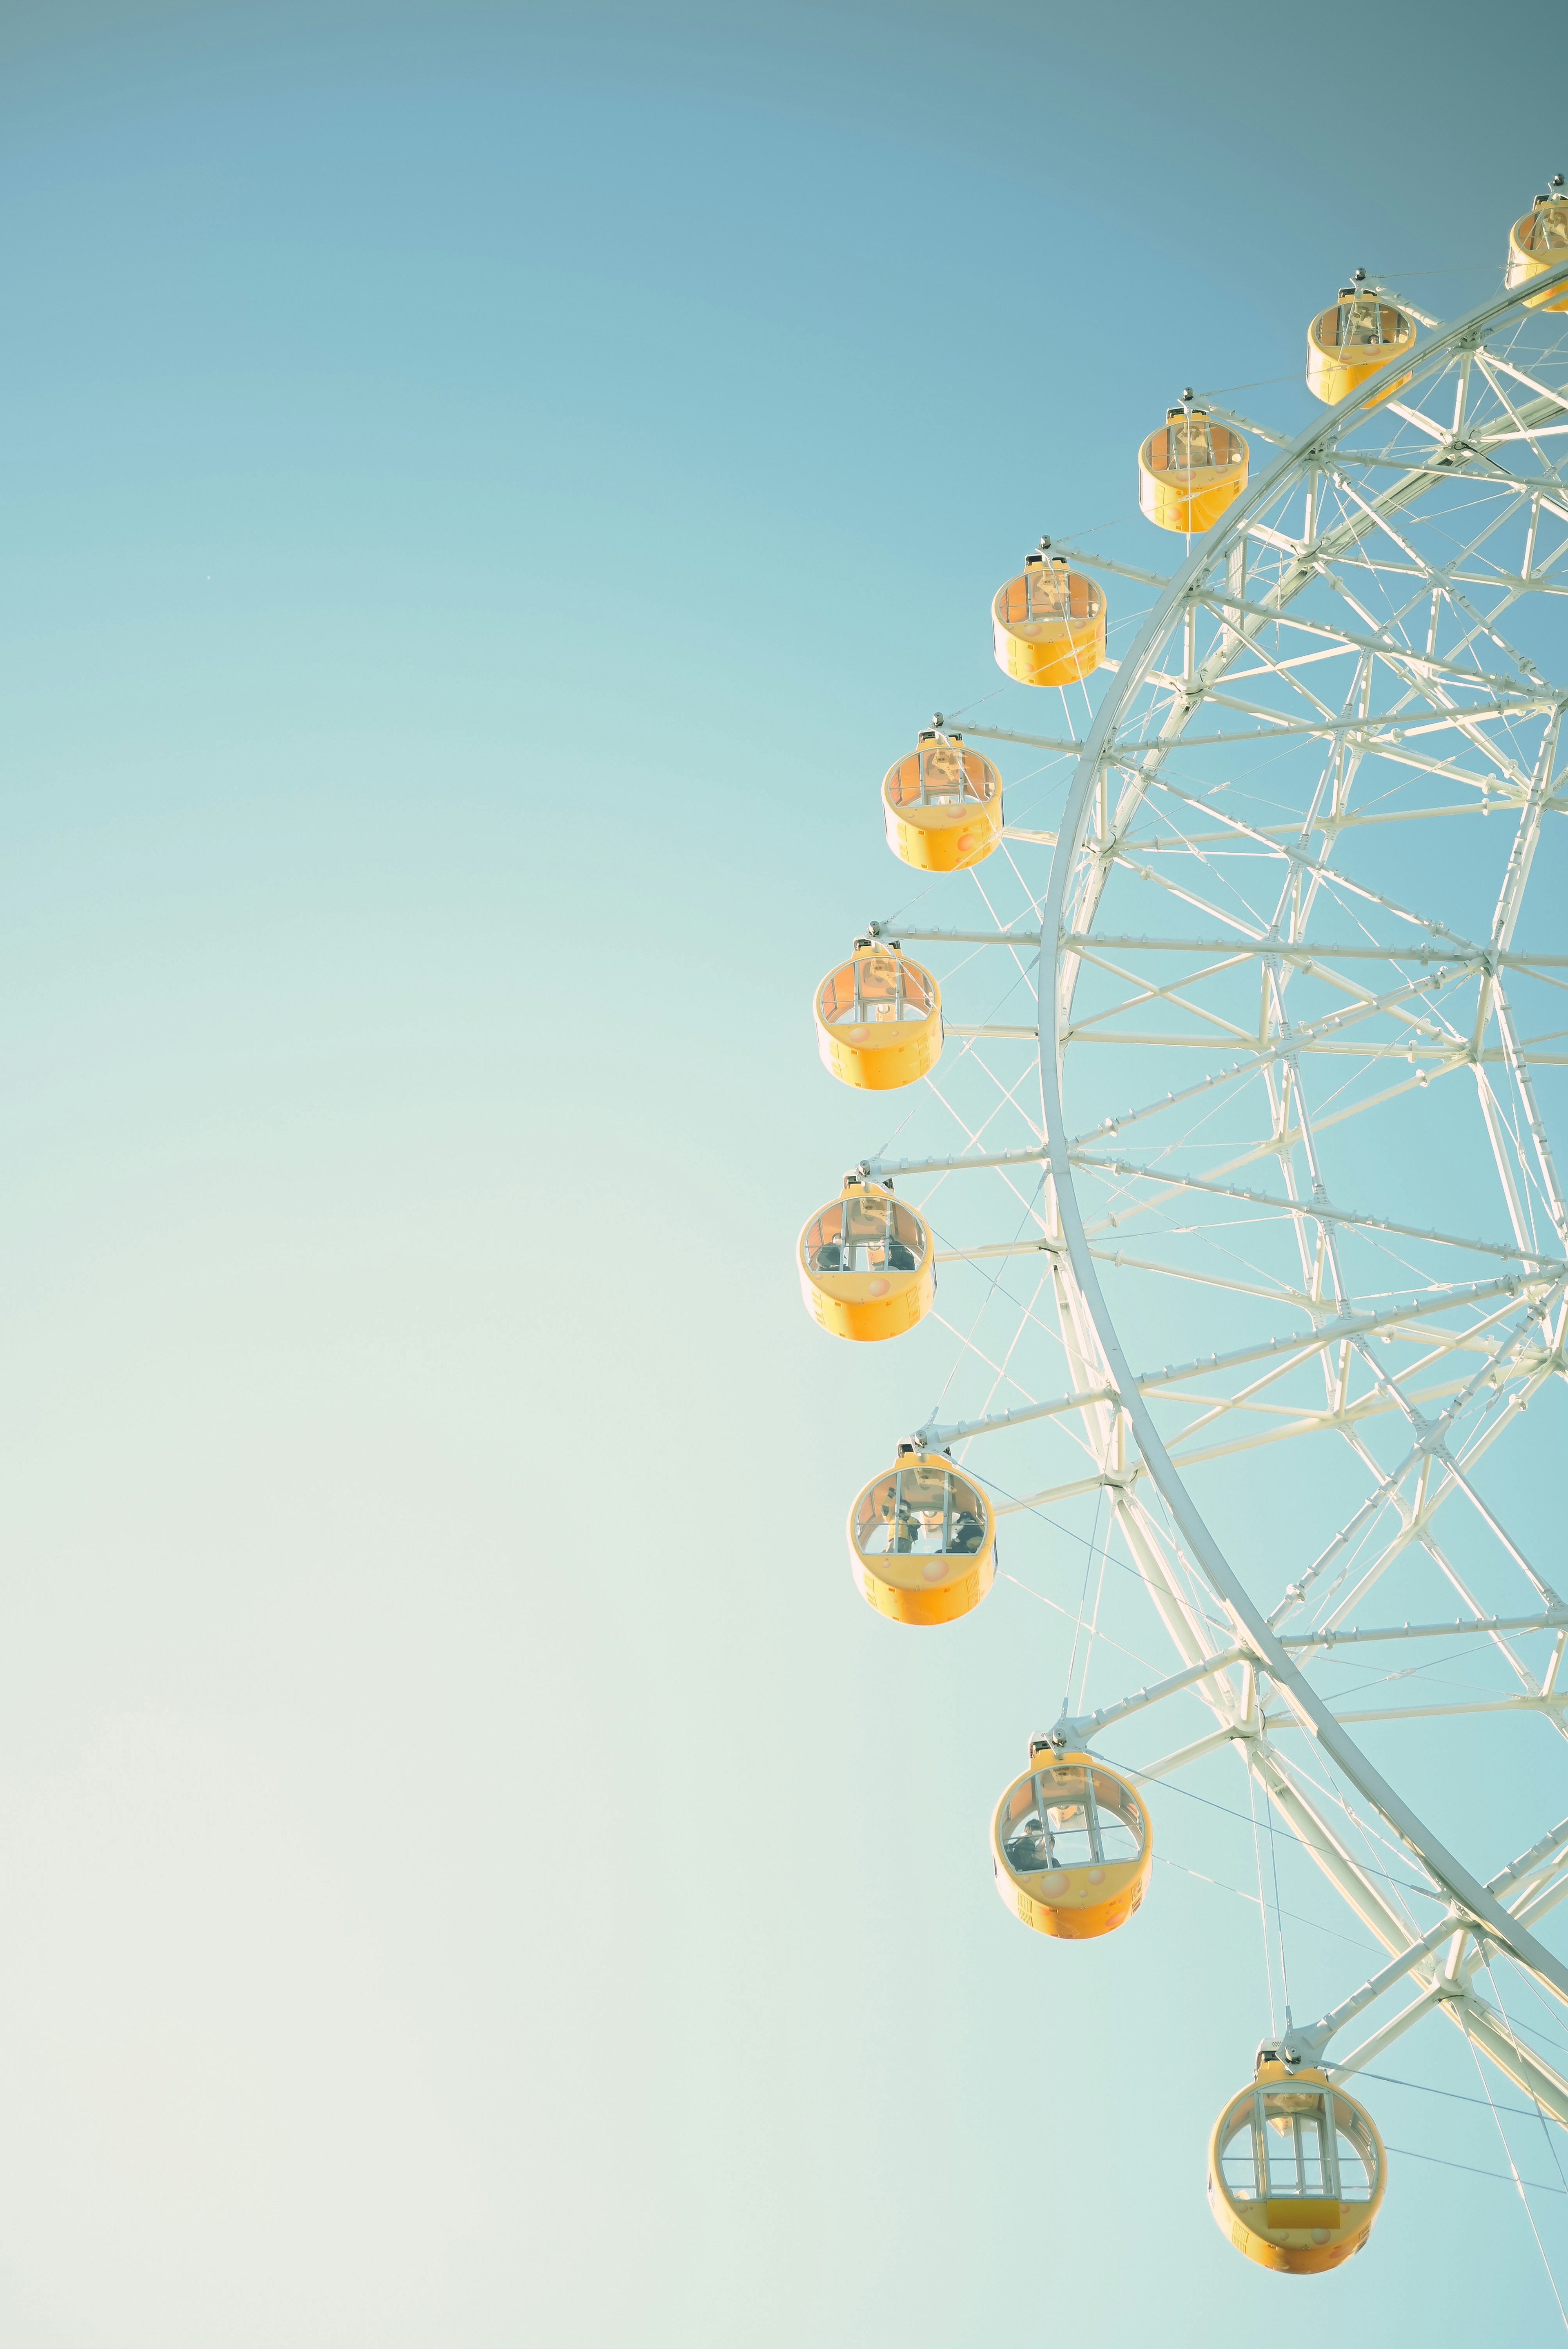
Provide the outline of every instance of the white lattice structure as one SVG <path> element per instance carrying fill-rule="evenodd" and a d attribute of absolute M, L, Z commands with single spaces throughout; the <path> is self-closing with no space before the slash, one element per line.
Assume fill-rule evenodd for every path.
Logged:
<path fill-rule="evenodd" d="M 1067 692 L 1059 736 L 966 724 L 963 734 L 1075 759 L 1061 815 L 1047 830 L 1008 820 L 1004 854 L 923 891 L 913 912 L 873 926 L 939 971 L 948 1027 L 943 1058 L 923 1085 L 890 1098 L 893 1135 L 863 1168 L 910 1195 L 937 1235 L 941 1313 L 960 1341 L 943 1402 L 919 1433 L 984 1480 L 1024 1579 L 1039 1583 L 1059 1526 L 1114 1526 L 1116 1545 L 1078 1607 L 1099 1681 L 1129 1651 L 1160 1666 L 1133 1692 L 1056 1724 L 1138 1778 L 1157 1816 L 1161 1784 L 1228 1747 L 1387 1960 L 1284 2050 L 1345 2079 L 1435 2008 L 1557 2120 L 1568 2124 L 1568 2075 L 1487 1995 L 1494 1954 L 1568 2003 L 1568 1969 L 1536 1930 L 1568 1890 L 1568 1566 L 1560 1532 L 1567 1449 L 1568 1213 L 1553 1147 L 1568 1147 L 1568 778 L 1560 739 L 1568 688 L 1568 316 L 1528 305 L 1568 277 L 1563 267 L 1422 336 L 1408 381 L 1376 407 L 1363 391 L 1290 443 L 1209 400 L 1208 410 L 1253 441 L 1252 486 L 1166 578 L 1059 547 L 1122 599 L 1153 603 L 1103 690 Z M 1514 1857 L 1458 1848 L 1480 1786 Z M 1403 1765 L 1398 1741 L 1437 1719 L 1451 1775 Z M 1165 1702 L 1199 1733 L 1135 1751 L 1150 1709 Z M 1349 1702 L 1340 1682 L 1377 1663 L 1380 1702 Z M 1456 1696 L 1443 1660 L 1465 1656 L 1470 1683 Z M 1358 2046 L 1346 2027 L 1375 2007 L 1384 2017 Z M 1046 1518 L 1033 1549 L 1008 1538 Z"/>

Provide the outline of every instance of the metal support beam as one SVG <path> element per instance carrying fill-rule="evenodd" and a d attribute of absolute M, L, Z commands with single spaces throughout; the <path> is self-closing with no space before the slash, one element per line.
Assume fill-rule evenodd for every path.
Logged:
<path fill-rule="evenodd" d="M 965 1154 L 923 1160 L 895 1160 L 878 1158 L 860 1161 L 858 1170 L 864 1178 L 878 1182 L 901 1175 L 975 1169 L 993 1169 L 1046 1164 L 1047 1153 L 1044 1147 L 1010 1152 Z"/>
<path fill-rule="evenodd" d="M 1057 1208 L 1074 1286 L 1084 1301 L 1109 1385 L 1119 1393 L 1140 1454 L 1170 1513 L 1177 1538 L 1224 1609 L 1236 1635 L 1261 1661 L 1280 1694 L 1341 1775 L 1378 1815 L 1460 1912 L 1567 2003 L 1568 1967 L 1535 1938 L 1440 1840 L 1360 1750 L 1304 1675 L 1235 1574 L 1171 1459 L 1130 1365 L 1105 1299 L 1071 1178 L 1055 1183 Z M 1037 998 L 1041 1014 L 1040 1068 L 1047 1159 L 1066 1178 L 1069 1161 L 1059 1081 L 1061 1039 L 1080 956 L 1053 942 L 1083 934 L 1107 866 L 1101 854 L 1071 922 L 1066 896 L 1092 824 L 1097 843 L 1105 831 L 1099 788 L 1102 768 L 1115 757 L 1117 725 L 1195 594 L 1203 594 L 1216 561 L 1289 479 L 1333 456 L 1347 418 L 1363 413 L 1378 383 L 1313 427 L 1216 527 L 1213 541 L 1194 552 L 1161 595 L 1093 720 L 1064 812 L 1043 915 Z M 1227 627 L 1215 665 L 1222 667 L 1274 621 L 1318 569 L 1312 549 L 1289 550 L 1295 559 L 1264 605 L 1239 593 L 1222 600 Z M 1491 325 L 1520 311 L 1524 296 L 1517 292 L 1483 305 L 1427 347 L 1412 367 L 1417 388 L 1458 349 L 1479 343 Z M 1455 665 L 1446 657 L 1408 653 L 1387 639 L 1367 639 L 1367 653 L 1421 677 L 1432 693 Z M 1202 697 L 1188 691 L 1171 709 L 1161 745 L 1151 745 L 1128 799 L 1135 802 Z M 1398 482 L 1372 508 L 1335 527 L 1349 546 L 1398 509 Z M 1322 1226 L 1337 1220 L 1391 1229 L 1382 1219 L 1325 1213 L 1321 1204 L 1290 1197 L 1269 1205 Z M 1300 858 L 1296 887 L 1317 887 L 1314 859 Z M 1107 1171 L 1155 1182 L 1151 1170 L 1113 1161 Z M 1562 1269 L 1561 1260 L 1522 1250 L 1520 1260 Z M 1522 702 L 1533 698 L 1504 679 L 1501 690 Z M 1465 2023 L 1478 2037 L 1486 2025 L 1471 2015 Z M 1568 284 L 1568 263 L 1548 275 Z M 1223 1189 L 1195 1182 L 1171 1188 Z M 1475 674 L 1466 683 L 1499 687 Z"/>

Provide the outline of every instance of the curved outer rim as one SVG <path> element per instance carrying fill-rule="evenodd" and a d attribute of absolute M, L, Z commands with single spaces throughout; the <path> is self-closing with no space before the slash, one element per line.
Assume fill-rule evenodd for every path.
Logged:
<path fill-rule="evenodd" d="M 1298 1720 L 1442 1889 L 1494 1940 L 1568 2003 L 1568 1967 L 1540 1943 L 1445 1847 L 1367 1758 L 1304 1677 L 1233 1570 L 1166 1451 L 1119 1339 L 1089 1251 L 1072 1179 L 1059 1083 L 1061 991 L 1057 983 L 1063 909 L 1106 744 L 1197 574 L 1256 509 L 1373 403 L 1377 378 L 1305 433 L 1226 513 L 1221 525 L 1196 548 L 1164 590 L 1094 718 L 1065 804 L 1041 916 L 1041 944 L 1037 982 L 1041 1088 L 1047 1149 L 1065 1247 L 1099 1339 L 1120 1408 L 1132 1424 L 1140 1453 L 1196 1564 Z M 1545 283 L 1568 285 L 1567 264 L 1478 307 L 1397 364 L 1421 373 L 1429 363 L 1479 342 L 1495 321 L 1525 307 Z"/>

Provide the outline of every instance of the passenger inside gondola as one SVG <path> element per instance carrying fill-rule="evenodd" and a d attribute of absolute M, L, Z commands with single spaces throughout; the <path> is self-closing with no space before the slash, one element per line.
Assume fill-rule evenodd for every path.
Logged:
<path fill-rule="evenodd" d="M 918 1021 L 928 1017 L 934 1007 L 934 988 L 927 971 L 893 952 L 858 953 L 853 960 L 830 974 L 818 990 L 818 1017 L 826 1025 L 860 1025 Z"/>
<path fill-rule="evenodd" d="M 1169 421 L 1162 451 L 1157 445 L 1150 458 L 1157 469 L 1179 471 L 1206 469 L 1228 460 L 1229 450 L 1217 457 L 1208 417 L 1202 411 L 1172 415 Z"/>
<path fill-rule="evenodd" d="M 806 1255 L 809 1270 L 820 1273 L 843 1273 L 919 1270 L 923 1252 L 923 1229 L 913 1212 L 884 1191 L 878 1189 L 842 1199 L 818 1217 L 808 1235 Z"/>
<path fill-rule="evenodd" d="M 854 1536 L 859 1548 L 868 1557 L 889 1553 L 931 1557 L 976 1554 L 985 1543 L 986 1526 L 985 1506 L 977 1491 L 943 1458 L 929 1457 L 917 1461 L 907 1459 L 871 1486 L 861 1501 Z"/>
<path fill-rule="evenodd" d="M 1205 412 L 1197 409 L 1190 415 L 1174 409 L 1168 412 L 1167 428 L 1150 436 L 1145 447 L 1147 463 L 1155 472 L 1180 475 L 1241 467 L 1246 452 L 1241 435 L 1223 426 L 1212 424 Z"/>
<path fill-rule="evenodd" d="M 1563 174 L 1555 174 L 1550 194 L 1536 198 L 1533 212 L 1521 224 L 1520 243 L 1525 250 L 1545 260 L 1568 256 L 1568 196 L 1564 196 Z"/>
<path fill-rule="evenodd" d="M 980 754 L 965 749 L 961 736 L 945 737 L 928 730 L 921 735 L 916 752 L 898 764 L 884 781 L 886 794 L 892 806 L 953 807 L 966 802 L 987 804 L 998 788 L 995 769 Z"/>
<path fill-rule="evenodd" d="M 1338 304 L 1337 345 L 1343 348 L 1369 348 L 1397 340 L 1402 322 L 1400 313 L 1374 295 L 1350 289 L 1342 289 Z"/>
<path fill-rule="evenodd" d="M 1015 1873 L 1102 1865 L 1136 1858 L 1142 1847 L 1142 1829 L 1136 1805 L 1128 1791 L 1110 1773 L 1070 1766 L 1041 1767 L 1014 1790 L 1002 1837 L 1003 1855 Z"/>

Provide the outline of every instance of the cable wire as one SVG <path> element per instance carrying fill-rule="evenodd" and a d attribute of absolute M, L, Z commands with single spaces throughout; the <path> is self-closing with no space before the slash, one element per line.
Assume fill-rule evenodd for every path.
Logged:
<path fill-rule="evenodd" d="M 1521 2178 L 1509 2146 L 1502 2120 L 1492 2099 L 1480 2055 L 1472 2040 L 1470 2044 L 1472 2057 L 1495 2122 L 1512 2180 L 1519 2193 L 1564 2331 L 1568 2333 L 1568 2317 L 1528 2200 L 1524 2183 Z"/>

